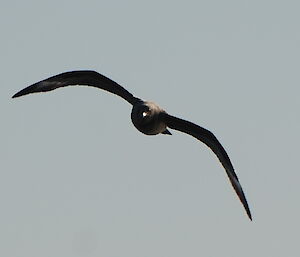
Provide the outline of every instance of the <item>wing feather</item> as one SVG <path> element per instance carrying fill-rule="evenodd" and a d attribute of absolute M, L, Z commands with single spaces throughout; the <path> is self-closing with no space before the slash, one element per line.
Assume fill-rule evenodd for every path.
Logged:
<path fill-rule="evenodd" d="M 205 144 L 214 152 L 225 169 L 226 172 L 233 187 L 244 207 L 249 218 L 252 220 L 251 212 L 242 188 L 238 178 L 235 172 L 232 164 L 225 150 L 213 133 L 191 122 L 166 114 L 162 114 L 162 119 L 166 124 L 169 128 L 177 130 L 188 134 L 196 138 Z"/>
<path fill-rule="evenodd" d="M 62 87 L 68 86 L 81 85 L 90 86 L 105 90 L 109 92 L 117 95 L 121 97 L 131 104 L 134 104 L 137 98 L 136 98 L 129 92 L 117 83 L 106 77 L 94 71 L 86 70 L 80 71 L 74 71 L 62 73 L 36 83 L 25 88 L 20 91 L 13 96 L 13 98 L 18 97 L 32 93 L 41 92 L 45 92 L 53 90 Z"/>

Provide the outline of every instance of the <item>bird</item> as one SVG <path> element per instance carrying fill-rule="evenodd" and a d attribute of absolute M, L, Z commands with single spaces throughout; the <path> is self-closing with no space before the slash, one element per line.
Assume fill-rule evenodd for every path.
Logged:
<path fill-rule="evenodd" d="M 224 148 L 212 132 L 192 122 L 176 117 L 169 114 L 155 103 L 150 101 L 145 101 L 137 97 L 136 97 L 119 84 L 107 77 L 93 70 L 78 70 L 74 71 L 70 71 L 59 74 L 33 84 L 23 89 L 12 96 L 14 98 L 33 93 L 44 92 L 67 86 L 76 86 L 78 85 L 94 87 L 105 90 L 122 98 L 132 105 L 131 118 L 133 124 L 137 130 L 146 135 L 158 135 L 156 134 L 172 135 L 169 129 L 176 130 L 188 134 L 197 139 L 209 147 L 216 156 L 224 168 L 231 184 L 242 204 L 250 220 L 252 220 L 251 212 L 241 185 L 228 155 Z"/>

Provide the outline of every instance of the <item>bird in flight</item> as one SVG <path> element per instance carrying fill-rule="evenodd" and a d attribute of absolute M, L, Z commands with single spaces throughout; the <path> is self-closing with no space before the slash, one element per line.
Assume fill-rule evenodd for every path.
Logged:
<path fill-rule="evenodd" d="M 117 95 L 124 99 L 132 105 L 131 119 L 135 127 L 141 132 L 147 135 L 151 135 L 164 134 L 171 135 L 170 129 L 172 129 L 180 131 L 190 135 L 207 145 L 215 154 L 223 166 L 234 189 L 244 207 L 249 219 L 252 220 L 251 212 L 242 188 L 231 162 L 225 150 L 213 133 L 208 130 L 188 121 L 170 115 L 156 104 L 153 102 L 141 100 L 133 95 L 117 83 L 95 71 L 85 70 L 81 70 L 79 71 L 65 72 L 51 77 L 24 88 L 13 96 L 14 98 L 33 93 L 50 91 L 62 87 L 79 85 L 96 87 Z"/>

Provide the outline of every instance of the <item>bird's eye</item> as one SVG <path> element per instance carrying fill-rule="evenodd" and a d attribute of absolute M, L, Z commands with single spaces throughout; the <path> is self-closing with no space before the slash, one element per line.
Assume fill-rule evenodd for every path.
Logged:
<path fill-rule="evenodd" d="M 142 114 L 142 118 L 145 118 L 151 116 L 151 112 L 150 109 L 147 109 L 143 111 Z"/>

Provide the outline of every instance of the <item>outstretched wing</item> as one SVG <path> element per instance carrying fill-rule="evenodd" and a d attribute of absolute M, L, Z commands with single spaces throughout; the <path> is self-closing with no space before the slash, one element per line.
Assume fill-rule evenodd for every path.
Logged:
<path fill-rule="evenodd" d="M 47 79 L 43 80 L 25 88 L 14 95 L 13 98 L 21 96 L 32 93 L 40 92 L 44 92 L 53 90 L 57 88 L 74 85 L 82 85 L 96 87 L 117 95 L 121 97 L 133 105 L 136 100 L 136 98 L 120 85 L 108 78 L 94 71 L 84 70 L 82 71 L 74 71 L 62 73 L 58 75 L 53 76 Z"/>
<path fill-rule="evenodd" d="M 252 220 L 251 213 L 247 201 L 240 183 L 237 176 L 235 172 L 232 164 L 224 148 L 213 134 L 209 131 L 195 124 L 185 120 L 183 120 L 165 113 L 161 116 L 163 120 L 169 128 L 177 130 L 189 134 L 202 142 L 208 146 L 216 155 L 225 169 L 231 183 L 233 187 L 244 207 L 247 213 L 248 217 Z"/>

